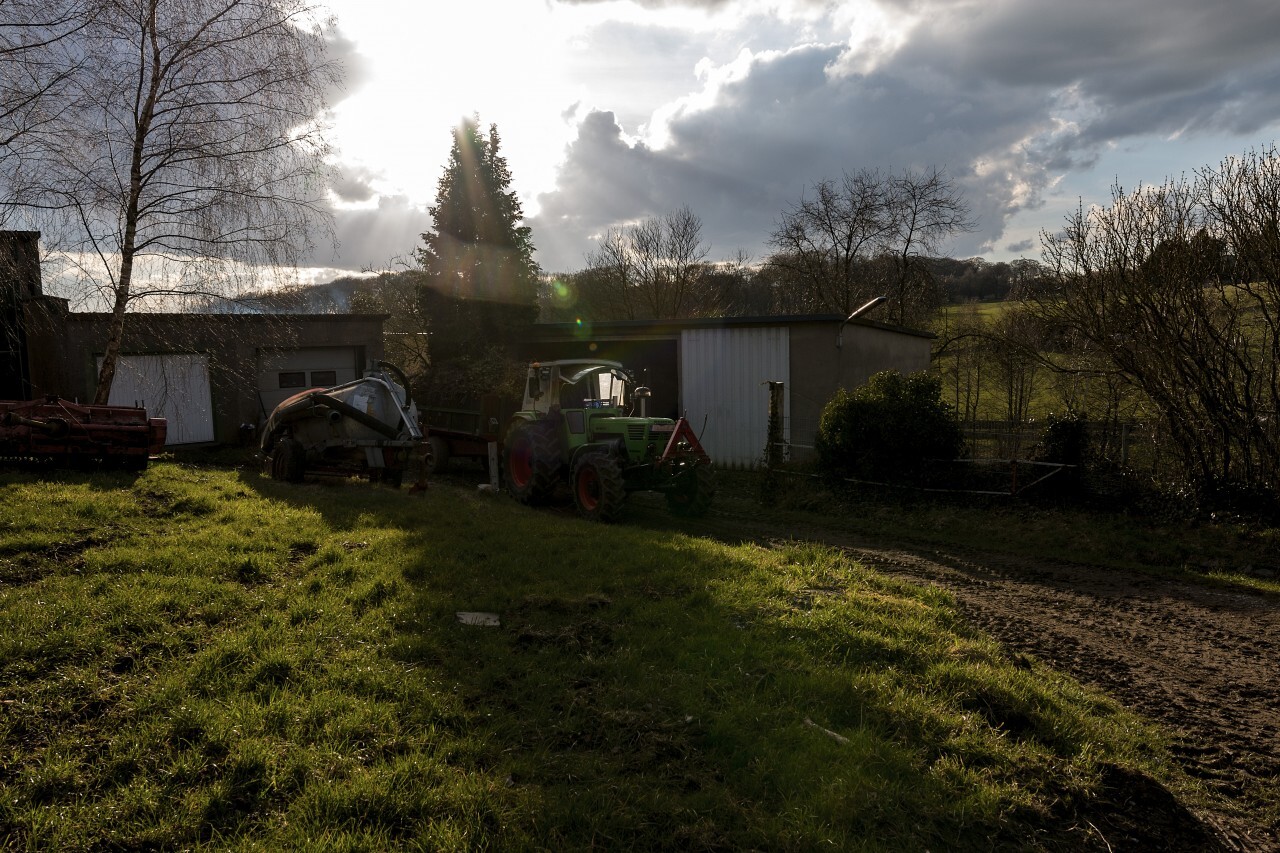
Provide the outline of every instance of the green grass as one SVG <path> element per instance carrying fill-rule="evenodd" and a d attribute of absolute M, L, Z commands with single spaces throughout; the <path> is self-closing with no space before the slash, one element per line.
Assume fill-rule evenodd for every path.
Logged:
<path fill-rule="evenodd" d="M 360 483 L 281 485 L 249 473 L 163 463 L 134 480 L 107 474 L 0 475 L 0 844 L 19 849 L 161 848 L 298 849 L 814 849 L 891 850 L 1079 847 L 1086 828 L 1074 818 L 1115 763 L 1180 787 L 1159 736 L 1110 701 L 970 630 L 943 592 L 898 583 L 824 547 L 729 545 L 676 533 L 598 526 L 444 484 L 415 497 Z M 498 629 L 459 624 L 458 611 L 497 612 Z"/>
<path fill-rule="evenodd" d="M 833 491 L 808 474 L 782 478 L 774 494 L 774 516 L 783 523 L 810 524 L 878 538 L 907 548 L 960 547 L 1013 555 L 1130 570 L 1280 595 L 1280 529 L 1235 521 L 1211 522 L 1168 520 L 1000 497 L 975 506 L 972 497 L 960 496 L 960 502 L 921 497 L 907 489 L 899 492 L 849 489 Z M 722 486 L 745 495 L 756 491 L 751 475 L 721 472 Z"/>

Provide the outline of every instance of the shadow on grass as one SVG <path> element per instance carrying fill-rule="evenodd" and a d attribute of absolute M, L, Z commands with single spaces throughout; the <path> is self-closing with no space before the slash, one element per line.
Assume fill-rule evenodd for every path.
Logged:
<path fill-rule="evenodd" d="M 357 618 L 385 616 L 391 629 L 385 653 L 411 667 L 412 677 L 452 696 L 454 712 L 427 718 L 446 742 L 471 744 L 445 759 L 454 772 L 480 780 L 480 792 L 444 802 L 420 798 L 392 807 L 393 791 L 360 806 L 375 830 L 400 838 L 447 812 L 472 843 L 538 848 L 623 847 L 639 849 L 812 849 L 821 844 L 846 849 L 1089 849 L 1099 842 L 1079 818 L 1106 775 L 1104 734 L 1117 710 L 1081 695 L 1067 695 L 1002 659 L 997 649 L 965 627 L 943 595 L 877 577 L 828 548 L 730 546 L 664 526 L 600 526 L 445 484 L 418 497 L 357 483 L 285 485 L 245 472 L 240 482 L 267 499 L 309 506 L 335 530 L 371 535 L 375 566 L 343 576 L 353 586 L 349 604 Z M 1212 849 L 1211 839 L 1175 802 L 1164 816 L 1192 846 L 1168 849 Z M 461 612 L 494 613 L 498 626 L 462 624 Z M 1166 846 L 1170 839 L 1129 827 L 1129 839 Z"/>

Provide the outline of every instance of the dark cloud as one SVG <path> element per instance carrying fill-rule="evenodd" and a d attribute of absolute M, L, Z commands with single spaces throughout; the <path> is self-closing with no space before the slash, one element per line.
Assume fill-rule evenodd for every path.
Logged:
<path fill-rule="evenodd" d="M 719 9 L 730 5 L 733 0 L 632 0 L 636 5 L 650 9 L 661 9 L 673 7 L 713 9 Z M 612 2 L 612 0 L 553 0 L 559 5 L 588 5 L 606 2 Z"/>
<path fill-rule="evenodd" d="M 540 213 L 531 222 L 543 267 L 559 270 L 579 267 L 592 237 L 614 226 L 688 205 L 701 217 L 715 257 L 730 256 L 739 246 L 758 254 L 781 212 L 815 181 L 839 176 L 842 170 L 945 167 L 965 191 L 982 229 L 950 248 L 958 255 L 994 251 L 1010 215 L 1042 205 L 1042 194 L 1056 177 L 1091 168 L 1108 146 L 1145 135 L 1249 135 L 1280 120 L 1280 4 L 1272 0 L 1241 0 L 1212 4 L 1196 0 L 1025 0 L 995 4 L 954 3 L 949 0 L 903 0 L 889 3 L 918 21 L 892 56 L 856 55 L 841 46 L 813 45 L 756 57 L 745 77 L 719 91 L 715 104 L 677 113 L 670 122 L 670 142 L 658 150 L 626 140 L 643 120 L 615 111 L 588 112 L 566 154 L 555 190 L 539 197 Z M 713 3 L 651 3 L 645 5 L 717 6 Z M 1024 240 L 1003 249 L 1014 253 L 1030 247 Z"/>
<path fill-rule="evenodd" d="M 404 196 L 382 196 L 374 208 L 341 209 L 334 211 L 335 247 L 327 244 L 316 249 L 310 258 L 311 266 L 336 265 L 348 270 L 379 270 L 397 267 L 399 262 L 412 256 L 421 243 L 421 234 L 430 226 L 430 219 L 425 210 L 413 204 Z"/>
<path fill-rule="evenodd" d="M 1016 254 L 1021 255 L 1036 247 L 1035 241 L 1028 239 L 1005 245 L 1005 251 L 1011 254 Z"/>
<path fill-rule="evenodd" d="M 993 7 L 964 7 L 949 3 L 933 3 L 923 10 L 923 23 L 899 57 L 899 62 L 929 65 L 961 79 L 992 81 L 1018 87 L 1051 90 L 1074 87 L 1080 98 L 1105 118 L 1086 127 L 1085 138 L 1092 139 L 1193 128 L 1251 132 L 1276 118 L 1276 83 L 1280 68 L 1276 45 L 1280 35 L 1280 4 L 1270 0 L 1232 0 L 1222 3 L 1205 3 L 1200 0 L 1082 0 L 1070 4 L 1052 0 L 1022 0 Z M 1257 110 L 1241 109 L 1240 104 L 1259 101 Z"/>
<path fill-rule="evenodd" d="M 340 201 L 347 203 L 356 203 L 367 202 L 375 196 L 376 192 L 371 183 L 379 176 L 365 167 L 342 166 L 335 173 L 331 188 Z"/>
<path fill-rule="evenodd" d="M 985 156 L 1041 129 L 1034 99 L 1015 91 L 973 93 L 939 80 L 927 89 L 896 75 L 880 74 L 832 80 L 825 70 L 842 55 L 841 47 L 816 45 L 757 61 L 746 78 L 725 88 L 716 106 L 676 116 L 671 126 L 672 143 L 658 151 L 626 140 L 612 112 L 594 112 L 586 117 L 561 169 L 556 190 L 539 198 L 540 212 L 531 222 L 543 267 L 559 270 L 581 266 L 581 255 L 592 246 L 586 237 L 604 232 L 608 227 L 688 205 L 701 217 L 715 257 L 731 256 L 739 247 L 757 255 L 783 210 L 815 182 L 867 167 L 894 170 L 941 165 L 964 187 L 983 222 L 999 222 L 1017 206 L 1015 183 L 1026 167 L 1020 156 L 1010 155 L 1016 162 L 988 168 Z"/>

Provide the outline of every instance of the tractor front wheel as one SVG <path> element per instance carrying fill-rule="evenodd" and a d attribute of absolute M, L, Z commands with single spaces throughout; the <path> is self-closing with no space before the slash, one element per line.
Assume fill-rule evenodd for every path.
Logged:
<path fill-rule="evenodd" d="M 678 484 L 676 488 L 666 493 L 667 504 L 670 511 L 675 515 L 687 517 L 696 517 L 704 515 L 709 509 L 715 494 L 715 485 L 714 470 L 710 464 L 697 464 L 692 471 L 687 471 L 680 475 L 683 481 Z"/>
<path fill-rule="evenodd" d="M 518 425 L 509 433 L 505 445 L 505 474 L 507 489 L 516 500 L 524 504 L 539 503 L 554 490 L 556 473 L 559 467 L 559 454 L 554 435 L 545 423 L 527 423 Z"/>
<path fill-rule="evenodd" d="M 622 511 L 626 496 L 621 469 L 616 459 L 605 454 L 593 452 L 582 455 L 574 466 L 571 479 L 575 504 L 580 514 L 588 520 L 600 522 L 615 521 Z"/>

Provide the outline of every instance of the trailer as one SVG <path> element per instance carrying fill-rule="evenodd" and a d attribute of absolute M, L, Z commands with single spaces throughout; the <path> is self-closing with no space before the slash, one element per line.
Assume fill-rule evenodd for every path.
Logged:
<path fill-rule="evenodd" d="M 455 460 L 468 459 L 487 465 L 491 445 L 501 446 L 503 428 L 519 408 L 518 401 L 505 399 L 497 395 L 486 395 L 480 399 L 454 407 L 423 405 L 419 410 L 420 423 L 428 446 L 426 464 L 428 473 L 444 472 Z"/>
<path fill-rule="evenodd" d="M 309 473 L 347 477 L 358 475 L 399 488 L 415 455 L 425 452 L 416 406 L 409 396 L 407 380 L 398 368 L 385 362 L 374 362 L 363 378 L 334 387 L 310 389 L 290 397 L 275 408 L 263 427 L 260 448 L 266 470 L 274 479 L 298 483 Z"/>

